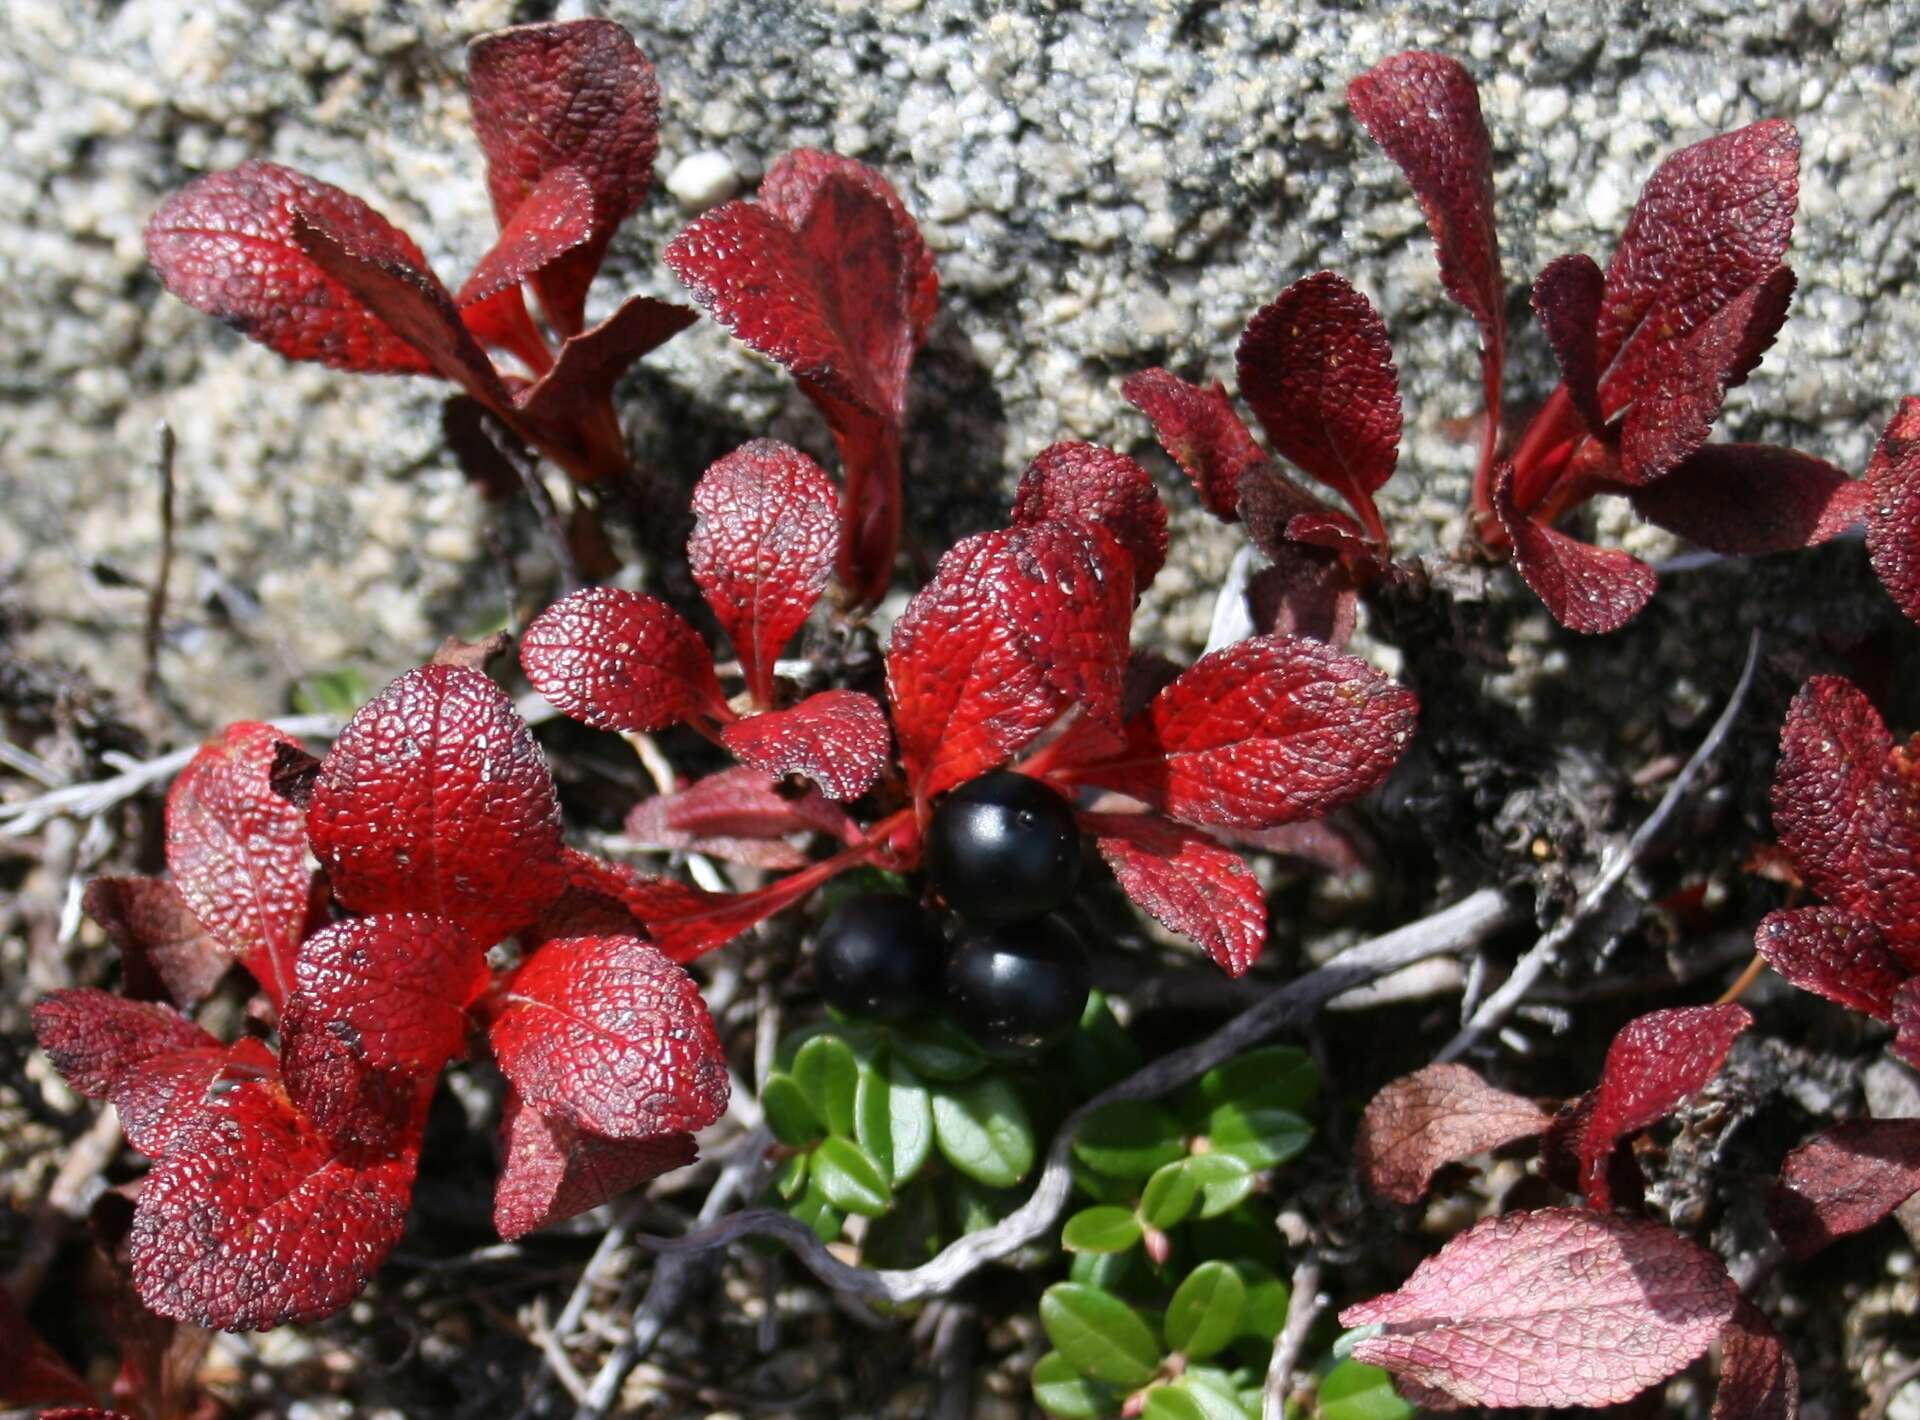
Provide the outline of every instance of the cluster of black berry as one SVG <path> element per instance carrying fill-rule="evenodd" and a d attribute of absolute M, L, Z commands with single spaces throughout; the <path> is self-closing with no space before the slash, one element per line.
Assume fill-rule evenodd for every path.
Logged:
<path fill-rule="evenodd" d="M 957 787 L 941 802 L 929 822 L 924 860 L 934 894 L 958 918 L 950 944 L 939 920 L 913 898 L 876 893 L 847 901 L 826 920 L 817 936 L 813 967 L 818 988 L 826 1002 L 846 1015 L 892 1022 L 924 1012 L 937 1002 L 984 1045 L 1023 1052 L 1055 1043 L 1079 1021 L 1091 987 L 1088 957 L 1075 932 L 1054 913 L 1071 899 L 1080 872 L 1081 840 L 1071 806 L 1063 796 L 1038 780 L 1010 771 L 995 771 Z"/>

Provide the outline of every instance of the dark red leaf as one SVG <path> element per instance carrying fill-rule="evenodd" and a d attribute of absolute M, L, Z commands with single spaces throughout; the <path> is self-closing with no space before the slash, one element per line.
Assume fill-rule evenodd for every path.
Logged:
<path fill-rule="evenodd" d="M 0 1407 L 31 1407 L 59 1399 L 91 1399 L 93 1390 L 29 1324 L 7 1289 L 0 1287 L 0 1359 L 5 1363 L 0 1372 Z"/>
<path fill-rule="evenodd" d="M 1104 530 L 1087 523 L 1046 522 L 964 538 L 942 558 L 934 579 L 913 598 L 894 626 L 888 658 L 889 689 L 903 766 L 920 802 L 1013 757 L 1070 708 L 1095 726 L 1117 723 L 1132 607 L 1131 559 Z"/>
<path fill-rule="evenodd" d="M 1828 541 L 1858 519 L 1856 484 L 1841 470 L 1808 454 L 1780 446 L 1744 444 L 1707 444 L 1633 495 L 1634 508 L 1643 517 L 1707 549 L 1727 555 L 1754 555 L 1794 550 Z"/>
<path fill-rule="evenodd" d="M 1813 907 L 1773 912 L 1763 919 L 1756 933 L 1756 948 L 1770 966 L 1790 983 L 1883 1021 L 1890 1020 L 1895 995 L 1913 970 L 1890 950 L 1881 931 L 1870 922 L 1837 908 Z"/>
<path fill-rule="evenodd" d="M 589 239 L 593 226 L 592 191 L 584 175 L 573 167 L 552 168 L 532 189 L 456 295 L 456 304 L 464 311 L 516 287 Z"/>
<path fill-rule="evenodd" d="M 313 846 L 340 901 L 359 913 L 422 911 L 450 919 L 484 946 L 531 922 L 565 885 L 560 817 L 552 780 L 538 746 L 506 696 L 484 673 L 459 666 L 433 664 L 402 675 L 351 719 L 325 758 L 306 819 Z"/>
<path fill-rule="evenodd" d="M 242 960 L 278 1006 L 292 988 L 292 963 L 310 915 L 314 882 L 306 864 L 306 815 L 271 789 L 271 776 L 279 746 L 298 742 L 262 722 L 239 722 L 202 747 L 171 786 L 166 803 L 166 858 L 176 886 L 194 915 L 221 946 Z"/>
<path fill-rule="evenodd" d="M 1914 1068 L 1920 1069 L 1920 976 L 1907 980 L 1894 995 L 1891 1012 L 1891 1021 L 1897 1032 L 1891 1050 L 1892 1054 Z"/>
<path fill-rule="evenodd" d="M 1435 245 L 1443 284 L 1449 295 L 1472 314 L 1482 331 L 1482 359 L 1488 375 L 1491 416 L 1498 417 L 1499 372 L 1503 363 L 1505 292 L 1494 213 L 1491 148 L 1472 77 L 1459 62 L 1448 56 L 1414 51 L 1393 55 L 1348 84 L 1348 105 L 1372 137 L 1402 170 L 1423 208 Z"/>
<path fill-rule="evenodd" d="M 1603 299 L 1605 278 L 1596 262 L 1582 252 L 1557 258 L 1541 271 L 1534 285 L 1532 304 L 1562 373 L 1564 387 L 1591 434 L 1600 434 L 1607 420 L 1599 401 L 1598 325 Z"/>
<path fill-rule="evenodd" d="M 1016 525 L 1030 525 L 1051 519 L 1076 519 L 1101 525 L 1131 555 L 1136 598 L 1152 581 L 1165 562 L 1168 543 L 1166 511 L 1147 471 L 1123 454 L 1092 444 L 1061 441 L 1041 451 L 1026 468 L 1015 495 L 1012 518 Z"/>
<path fill-rule="evenodd" d="M 859 840 L 859 830 L 845 812 L 813 788 L 789 798 L 763 771 L 741 766 L 704 777 L 680 791 L 643 800 L 630 811 L 624 826 L 625 836 L 638 844 L 665 851 L 698 851 L 724 859 L 772 869 L 794 869 L 805 864 L 807 855 L 784 840 L 797 833 L 823 833 L 848 846 Z"/>
<path fill-rule="evenodd" d="M 120 1076 L 109 1093 L 128 1143 L 153 1160 L 166 1156 L 187 1130 L 200 1120 L 212 1103 L 244 1081 L 276 1079 L 279 1062 L 260 1040 L 244 1037 L 228 1046 L 212 1045 L 154 1055 L 129 1067 Z"/>
<path fill-rule="evenodd" d="M 1751 1014 L 1738 1004 L 1726 1004 L 1658 1010 L 1638 1017 L 1619 1030 L 1610 1046 L 1600 1082 L 1578 1138 L 1582 1190 L 1593 1207 L 1605 1209 L 1612 1203 L 1607 1166 L 1616 1143 L 1664 1119 L 1683 1099 L 1705 1086 L 1719 1072 L 1734 1039 L 1752 1023 Z"/>
<path fill-rule="evenodd" d="M 585 854 L 568 853 L 573 892 L 618 906 L 645 927 L 650 940 L 673 961 L 686 962 L 729 942 L 768 917 L 810 893 L 819 883 L 818 875 L 796 874 L 749 893 L 713 893 L 674 879 L 648 876 Z"/>
<path fill-rule="evenodd" d="M 1404 1205 L 1420 1201 L 1440 1168 L 1545 1131 L 1550 1117 L 1529 1099 L 1490 1087 L 1474 1070 L 1460 1064 L 1435 1064 L 1387 1084 L 1367 1105 L 1353 1147 L 1362 1179 L 1374 1193 Z"/>
<path fill-rule="evenodd" d="M 501 1124 L 502 1167 L 495 1189 L 492 1221 L 505 1241 L 587 1211 L 659 1175 L 695 1162 L 698 1154 L 692 1136 L 684 1132 L 665 1133 L 642 1139 L 611 1139 L 589 1133 L 562 1119 L 545 1116 L 523 1104 L 517 1093 L 509 1089 Z"/>
<path fill-rule="evenodd" d="M 1653 569 L 1625 552 L 1597 547 L 1555 530 L 1519 512 L 1512 503 L 1513 475 L 1510 466 L 1495 479 L 1494 505 L 1501 522 L 1511 540 L 1514 565 L 1559 624 L 1582 634 L 1601 634 L 1618 629 L 1637 615 L 1656 590 L 1657 578 Z"/>
<path fill-rule="evenodd" d="M 1791 704 L 1782 733 L 1780 761 L 1773 789 L 1774 822 L 1782 843 L 1809 887 L 1830 903 L 1881 927 L 1897 955 L 1920 957 L 1920 762 L 1911 746 L 1897 746 L 1868 697 L 1849 682 L 1836 676 L 1809 679 Z"/>
<path fill-rule="evenodd" d="M 1348 642 L 1357 624 L 1357 589 L 1351 573 L 1339 560 L 1322 549 L 1295 544 L 1283 548 L 1283 555 L 1248 581 L 1247 599 L 1255 629 L 1263 634 L 1311 637 L 1338 649 Z"/>
<path fill-rule="evenodd" d="M 1155 814 L 1082 813 L 1080 820 L 1128 897 L 1157 922 L 1197 943 L 1230 977 L 1242 976 L 1259 956 L 1267 937 L 1267 905 L 1261 886 L 1240 856 L 1199 832 Z"/>
<path fill-rule="evenodd" d="M 69 1086 L 93 1098 L 105 1098 L 125 1072 L 142 1061 L 180 1051 L 217 1048 L 220 1042 L 171 1007 L 160 1003 L 132 1001 L 102 990 L 84 988 L 52 992 L 34 1006 L 32 1014 L 37 1041 Z"/>
<path fill-rule="evenodd" d="M 684 618 L 658 597 L 608 587 L 595 587 L 576 592 L 547 608 L 527 628 L 520 647 L 521 665 L 532 685 L 564 714 L 600 729 L 653 732 L 698 716 L 724 721 L 732 718 L 714 671 L 711 652 Z"/>
<path fill-rule="evenodd" d="M 417 1163 L 417 1146 L 371 1160 L 338 1156 L 292 1103 L 277 1081 L 253 1079 L 222 1094 L 175 1139 L 171 1151 L 149 1172 L 142 1187 L 129 1240 L 135 1281 L 144 1304 L 164 1316 L 222 1330 L 250 1331 L 321 1319 L 341 1309 L 363 1290 L 403 1231 Z"/>
<path fill-rule="evenodd" d="M 1722 1336 L 1721 1372 L 1711 1420 L 1795 1420 L 1799 1413 L 1800 1387 L 1797 1368 L 1781 1340 L 1763 1314 L 1744 1298 Z"/>
<path fill-rule="evenodd" d="M 751 716 L 728 725 L 721 733 L 721 741 L 740 761 L 775 778 L 797 773 L 813 780 L 830 799 L 848 803 L 871 790 L 888 762 L 891 743 L 885 714 L 874 698 L 857 691 L 839 689 L 817 692 L 789 708 Z"/>
<path fill-rule="evenodd" d="M 170 880 L 138 876 L 103 876 L 91 880 L 82 898 L 82 910 L 102 927 L 121 957 L 125 994 L 138 999 L 166 999 L 186 1010 L 208 995 L 232 964 L 232 956 L 207 932 Z"/>
<path fill-rule="evenodd" d="M 358 236 L 365 250 L 424 271 L 427 261 L 412 240 L 360 200 L 339 189 L 277 164 L 253 161 L 200 178 L 169 198 L 154 214 L 145 228 L 146 255 L 171 293 L 290 359 L 318 360 L 336 368 L 370 372 L 426 372 L 430 367 L 426 358 L 343 284 L 323 271 L 294 240 L 295 213 L 304 211 Z"/>
<path fill-rule="evenodd" d="M 1354 1345 L 1352 1357 L 1467 1405 L 1554 1407 L 1615 1404 L 1669 1377 L 1705 1352 L 1733 1314 L 1739 1294 L 1720 1260 L 1659 1223 L 1583 1209 L 1546 1209 L 1487 1218 L 1420 1265 L 1402 1289 L 1340 1312 L 1342 1326 L 1382 1326 L 1383 1331 Z"/>
<path fill-rule="evenodd" d="M 501 1069 L 530 1106 L 610 1138 L 641 1139 L 667 1132 L 698 1130 L 716 1121 L 727 1107 L 728 1083 L 725 1056 L 696 983 L 657 948 L 630 935 L 573 939 L 545 944 L 506 981 L 489 1033 Z"/>
<path fill-rule="evenodd" d="M 1903 614 L 1920 622 L 1920 398 L 1905 398 L 1877 444 L 1865 476 L 1871 499 L 1867 515 L 1867 543 L 1872 566 Z"/>
<path fill-rule="evenodd" d="M 696 523 L 688 542 L 688 560 L 693 577 L 735 649 L 756 705 L 772 706 L 775 658 L 811 613 L 830 577 L 839 536 L 836 489 L 818 464 L 801 452 L 775 440 L 753 440 L 710 466 L 695 486 L 692 499 Z"/>
<path fill-rule="evenodd" d="M 489 190 L 499 227 L 508 232 L 554 170 L 576 169 L 591 195 L 589 236 L 561 260 L 534 275 L 532 280 L 551 325 L 563 338 L 577 334 L 583 326 L 586 293 L 616 227 L 639 207 L 650 183 L 657 148 L 658 84 L 652 67 L 622 27 L 603 19 L 516 26 L 481 37 L 469 47 L 468 83 L 475 130 L 487 158 Z"/>
<path fill-rule="evenodd" d="M 1798 189 L 1799 138 L 1791 123 L 1771 119 L 1703 141 L 1668 157 L 1647 183 L 1607 269 L 1598 333 L 1601 404 L 1610 417 L 1659 380 L 1673 343 L 1689 335 L 1748 288 L 1767 279 L 1782 262 L 1791 234 Z"/>
<path fill-rule="evenodd" d="M 1365 548 L 1365 533 L 1354 520 L 1328 506 L 1296 484 L 1270 460 L 1250 467 L 1240 479 L 1238 513 L 1245 524 L 1248 536 L 1261 551 L 1278 563 L 1299 550 L 1290 533 L 1296 523 L 1306 519 L 1304 526 L 1319 527 L 1322 519 L 1347 525 L 1353 545 Z"/>
<path fill-rule="evenodd" d="M 1298 637 L 1262 636 L 1240 642 L 1204 657 L 1156 696 L 1145 712 L 1128 722 L 1126 748 L 1091 759 L 1068 752 L 1055 762 L 1062 777 L 1119 790 L 1190 823 L 1238 828 L 1262 828 L 1319 815 L 1371 789 L 1384 778 L 1411 739 L 1418 710 L 1415 696 L 1358 659 L 1337 653 L 1323 643 Z"/>
<path fill-rule="evenodd" d="M 1920 1119 L 1853 1120 L 1827 1129 L 1788 1156 L 1768 1203 L 1769 1221 L 1795 1260 L 1806 1260 L 1836 1240 L 1875 1225 L 1920 1190 Z"/>
<path fill-rule="evenodd" d="M 1358 509 L 1371 506 L 1370 495 L 1390 478 L 1396 464 L 1402 419 L 1396 372 L 1385 326 L 1367 298 L 1333 271 L 1325 271 L 1301 279 L 1253 317 L 1239 343 L 1237 359 L 1240 390 L 1276 451 Z"/>
<path fill-rule="evenodd" d="M 1228 523 L 1238 518 L 1242 477 L 1268 458 L 1233 408 L 1224 388 L 1216 382 L 1210 388 L 1189 384 L 1163 369 L 1155 368 L 1134 374 L 1122 384 L 1121 394 L 1152 421 L 1157 440 L 1191 480 L 1207 510 Z"/>

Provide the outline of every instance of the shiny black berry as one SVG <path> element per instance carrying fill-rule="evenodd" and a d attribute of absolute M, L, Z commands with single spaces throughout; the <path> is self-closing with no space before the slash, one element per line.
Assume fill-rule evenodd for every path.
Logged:
<path fill-rule="evenodd" d="M 1082 843 L 1071 806 L 1061 794 L 1034 778 L 1011 771 L 995 771 L 956 787 L 935 810 L 927 831 L 925 863 L 934 885 L 949 907 L 972 921 L 998 923 L 1035 917 L 1065 905 L 1077 885 Z"/>
<path fill-rule="evenodd" d="M 1084 1010 L 1092 982 L 1087 954 L 1075 933 L 1057 918 L 1046 917 L 1023 922 L 971 928 L 959 938 L 946 965 L 946 994 L 949 1011 L 970 1033 L 987 1045 L 1025 1050 L 1053 1043 L 1072 1030 Z"/>
<path fill-rule="evenodd" d="M 927 1009 L 938 996 L 946 945 L 933 919 L 914 900 L 895 894 L 874 894 L 851 899 L 827 917 L 816 937 L 813 958 L 815 982 L 822 999 L 847 1016 L 882 1021 L 900 1021 Z"/>

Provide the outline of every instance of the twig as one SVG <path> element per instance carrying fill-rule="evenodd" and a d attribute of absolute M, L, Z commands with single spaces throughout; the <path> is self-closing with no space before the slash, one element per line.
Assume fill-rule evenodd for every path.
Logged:
<path fill-rule="evenodd" d="M 1418 960 L 1464 949 L 1514 920 L 1518 912 L 1497 889 L 1478 891 L 1449 908 L 1349 950 L 1329 964 L 1283 986 L 1199 1042 L 1166 1055 L 1085 1103 L 1068 1117 L 1055 1137 L 1032 1196 L 1016 1210 L 990 1227 L 962 1236 L 926 1264 L 906 1270 L 871 1270 L 845 1264 L 820 1243 L 809 1226 L 782 1212 L 767 1208 L 746 1210 L 677 1240 L 636 1234 L 634 1244 L 671 1256 L 712 1250 L 751 1236 L 767 1236 L 784 1243 L 813 1274 L 830 1287 L 880 1302 L 901 1303 L 943 1294 L 980 1267 L 1000 1259 L 1038 1239 L 1053 1226 L 1069 1197 L 1071 1144 L 1077 1128 L 1091 1112 L 1113 1101 L 1153 1098 L 1173 1090 L 1281 1030 L 1308 1020 L 1332 998 Z"/>
<path fill-rule="evenodd" d="M 1262 1420 L 1283 1420 L 1298 1361 L 1311 1327 L 1327 1304 L 1328 1298 L 1320 1292 L 1321 1264 L 1317 1254 L 1310 1253 L 1294 1268 L 1286 1318 L 1274 1345 L 1263 1391 Z"/>
<path fill-rule="evenodd" d="M 158 568 L 149 592 L 145 620 L 143 689 L 150 698 L 160 684 L 158 660 L 174 553 L 176 514 L 174 463 L 176 443 L 170 424 L 164 420 L 157 423 L 155 463 L 160 495 L 160 543 Z"/>
<path fill-rule="evenodd" d="M 562 575 L 563 591 L 570 593 L 583 585 L 581 573 L 568 533 L 541 475 L 538 460 L 517 443 L 515 438 L 489 416 L 482 424 L 503 459 L 515 470 L 542 525 Z"/>
<path fill-rule="evenodd" d="M 1907 1386 L 1920 1377 L 1920 1360 L 1906 1365 L 1885 1382 L 1863 1420 L 1883 1420 L 1890 1410 L 1892 1403 Z"/>
<path fill-rule="evenodd" d="M 1482 1035 L 1502 1024 L 1543 974 L 1558 961 L 1561 952 L 1578 930 L 1600 910 L 1664 828 L 1726 738 L 1744 706 L 1759 663 L 1762 639 L 1758 629 L 1751 635 L 1746 663 L 1729 700 L 1707 735 L 1651 812 L 1622 847 L 1610 853 L 1599 875 L 1572 910 L 1543 935 L 1516 964 L 1506 981 L 1486 998 L 1463 1027 L 1434 1058 L 1438 1064 L 1455 1060 L 1475 1046 Z"/>
<path fill-rule="evenodd" d="M 586 1382 L 572 1363 L 555 1331 L 546 1324 L 544 1313 L 544 1297 L 535 1300 L 535 1312 L 531 1325 L 532 1334 L 545 1364 L 560 1381 L 577 1403 L 584 1401 L 586 1394 Z"/>
<path fill-rule="evenodd" d="M 123 1138 L 116 1111 L 105 1111 L 72 1143 L 39 1208 L 18 1260 L 6 1281 L 6 1290 L 16 1298 L 26 1300 L 34 1294 L 65 1237 L 67 1223 L 81 1216 L 93 1200 L 94 1186 L 118 1152 Z"/>

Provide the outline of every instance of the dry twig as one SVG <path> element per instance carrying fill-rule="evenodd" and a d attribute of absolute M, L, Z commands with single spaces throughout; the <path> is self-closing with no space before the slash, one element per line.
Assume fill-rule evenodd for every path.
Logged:
<path fill-rule="evenodd" d="M 1309 1253 L 1295 1268 L 1292 1274 L 1287 1314 L 1272 1353 L 1263 1392 L 1262 1420 L 1283 1420 L 1299 1358 L 1312 1325 L 1327 1304 L 1328 1298 L 1320 1292 L 1321 1266 L 1318 1255 Z"/>

